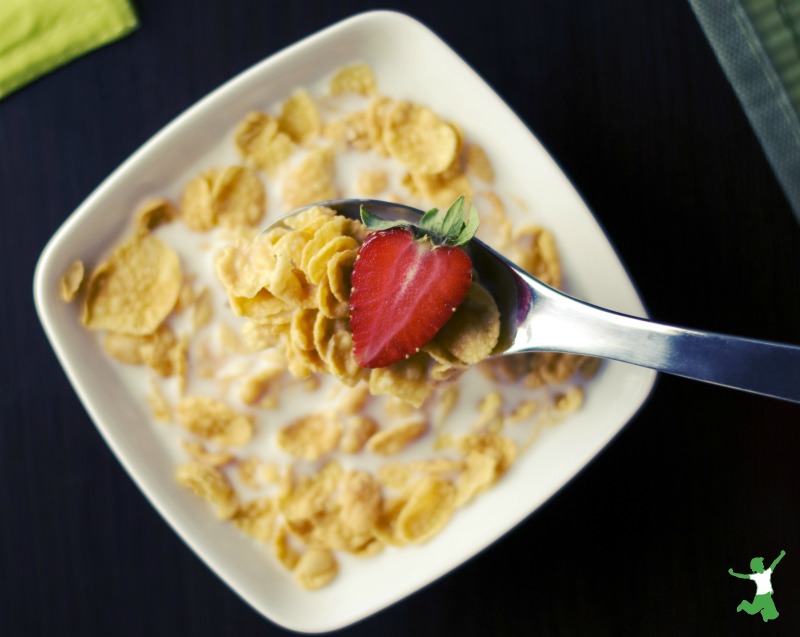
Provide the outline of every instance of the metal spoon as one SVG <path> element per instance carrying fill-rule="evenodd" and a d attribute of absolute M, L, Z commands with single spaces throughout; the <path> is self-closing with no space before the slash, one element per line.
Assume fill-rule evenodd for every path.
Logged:
<path fill-rule="evenodd" d="M 502 322 L 500 339 L 493 356 L 505 356 L 523 352 L 550 351 L 587 355 L 629 363 L 680 376 L 800 403 L 800 347 L 666 325 L 618 313 L 582 302 L 552 288 L 533 277 L 479 240 L 473 239 L 466 248 L 481 281 L 490 290 L 498 305 Z M 359 219 L 361 205 L 384 219 L 417 222 L 424 212 L 404 205 L 376 200 L 351 199 L 321 202 L 313 205 L 325 206 L 348 218 Z M 293 216 L 313 206 L 305 206 L 286 216 Z M 278 219 L 270 228 L 282 222 Z"/>

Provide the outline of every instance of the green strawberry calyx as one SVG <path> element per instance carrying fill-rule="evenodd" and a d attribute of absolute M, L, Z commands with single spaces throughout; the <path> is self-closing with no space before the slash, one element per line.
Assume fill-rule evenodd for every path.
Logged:
<path fill-rule="evenodd" d="M 479 218 L 477 210 L 473 203 L 467 212 L 464 194 L 453 203 L 445 213 L 436 208 L 429 209 L 421 218 L 419 225 L 415 225 L 405 221 L 391 221 L 385 220 L 371 213 L 362 206 L 360 212 L 361 220 L 370 231 L 387 230 L 400 227 L 409 229 L 413 233 L 416 240 L 421 240 L 428 237 L 435 246 L 448 246 L 455 247 L 464 245 L 474 237 L 479 224 Z"/>

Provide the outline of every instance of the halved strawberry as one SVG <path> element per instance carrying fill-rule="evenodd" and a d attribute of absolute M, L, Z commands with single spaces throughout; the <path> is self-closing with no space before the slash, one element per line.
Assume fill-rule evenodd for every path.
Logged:
<path fill-rule="evenodd" d="M 367 227 L 374 230 L 362 244 L 353 270 L 350 303 L 350 325 L 353 336 L 355 358 L 360 366 L 369 368 L 384 367 L 414 354 L 435 336 L 462 302 L 471 283 L 472 265 L 470 258 L 459 246 L 472 239 L 478 224 L 477 212 L 473 205 L 465 222 L 465 204 L 462 196 L 442 215 L 435 208 L 424 215 L 419 226 L 382 220 L 362 208 L 362 219 Z"/>

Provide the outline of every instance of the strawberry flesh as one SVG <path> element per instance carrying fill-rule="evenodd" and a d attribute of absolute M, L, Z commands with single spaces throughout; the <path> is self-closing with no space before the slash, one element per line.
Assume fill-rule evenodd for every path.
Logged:
<path fill-rule="evenodd" d="M 434 246 L 429 239 L 415 240 L 413 233 L 403 227 L 372 232 L 362 245 L 352 273 L 351 314 L 350 325 L 354 341 L 354 354 L 359 366 L 367 368 L 383 367 L 413 355 L 441 329 L 464 299 L 471 282 L 472 266 L 470 258 L 460 247 Z"/>

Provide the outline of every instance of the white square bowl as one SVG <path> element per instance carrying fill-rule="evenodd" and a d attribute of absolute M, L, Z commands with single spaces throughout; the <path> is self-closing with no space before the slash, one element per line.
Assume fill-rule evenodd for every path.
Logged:
<path fill-rule="evenodd" d="M 141 424 L 150 420 L 140 393 L 115 370 L 95 338 L 81 327 L 75 307 L 61 302 L 56 291 L 60 276 L 75 258 L 98 257 L 129 223 L 129 211 L 152 193 L 178 193 L 187 176 L 218 158 L 219 144 L 247 112 L 278 102 L 296 88 L 320 83 L 340 66 L 363 60 L 373 68 L 381 87 L 391 87 L 390 95 L 425 103 L 462 126 L 472 140 L 485 147 L 505 188 L 529 203 L 536 220 L 552 230 L 558 240 L 569 293 L 590 302 L 629 314 L 645 316 L 644 308 L 618 257 L 579 195 L 535 137 L 495 93 L 465 62 L 422 24 L 403 14 L 377 10 L 352 17 L 288 47 L 234 78 L 182 114 L 149 141 L 98 187 L 61 227 L 42 253 L 35 275 L 35 301 L 42 324 L 67 375 L 96 426 L 131 477 L 173 529 L 217 575 L 264 616 L 285 627 L 302 632 L 323 632 L 351 624 L 409 595 L 474 556 L 536 510 L 599 453 L 641 407 L 654 384 L 655 372 L 610 362 L 590 385 L 584 408 L 544 436 L 491 491 L 460 511 L 442 533 L 424 545 L 388 551 L 349 570 L 321 591 L 307 592 L 289 583 L 286 575 L 266 560 L 253 558 L 253 541 L 226 524 L 220 523 L 174 482 L 174 457 L 153 429 Z"/>

